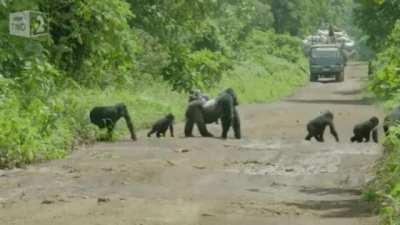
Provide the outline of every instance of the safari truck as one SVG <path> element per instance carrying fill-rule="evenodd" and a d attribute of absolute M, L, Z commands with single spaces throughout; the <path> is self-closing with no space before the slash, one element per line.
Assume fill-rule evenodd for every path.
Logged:
<path fill-rule="evenodd" d="M 320 44 L 318 45 L 313 45 L 309 51 L 310 80 L 310 81 L 315 82 L 321 77 L 335 78 L 336 82 L 344 82 L 344 70 L 346 63 L 346 58 L 342 49 L 335 44 Z"/>

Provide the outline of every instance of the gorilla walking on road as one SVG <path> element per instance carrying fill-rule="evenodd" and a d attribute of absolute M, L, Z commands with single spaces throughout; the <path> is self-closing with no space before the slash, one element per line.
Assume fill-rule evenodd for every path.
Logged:
<path fill-rule="evenodd" d="M 108 140 L 112 140 L 112 133 L 116 123 L 122 117 L 124 117 L 131 135 L 131 139 L 135 141 L 137 140 L 136 136 L 132 122 L 126 106 L 125 104 L 121 103 L 120 103 L 113 106 L 98 106 L 93 108 L 90 112 L 90 120 L 93 124 L 97 125 L 100 129 L 107 128 L 108 136 Z"/>
<path fill-rule="evenodd" d="M 209 124 L 215 122 L 219 119 L 221 119 L 222 125 L 222 133 L 221 138 L 226 139 L 229 130 L 231 126 L 233 127 L 235 138 L 239 139 L 241 138 L 240 123 L 239 115 L 236 108 L 238 104 L 237 98 L 235 92 L 230 87 L 221 93 L 220 93 L 218 97 L 209 101 L 205 103 L 201 100 L 195 100 L 189 103 L 186 112 L 185 137 L 193 137 L 192 131 L 195 123 L 203 137 L 214 137 L 207 129 L 206 124 Z"/>
<path fill-rule="evenodd" d="M 324 133 L 326 126 L 329 126 L 331 134 L 334 136 L 336 141 L 339 142 L 339 138 L 334 125 L 333 120 L 334 116 L 333 115 L 330 111 L 326 111 L 326 112 L 314 119 L 309 122 L 307 126 L 308 135 L 304 139 L 310 141 L 313 136 L 318 142 L 324 142 Z"/>
<path fill-rule="evenodd" d="M 354 136 L 350 139 L 352 143 L 353 142 L 357 141 L 359 143 L 363 142 L 365 138 L 365 142 L 369 142 L 371 134 L 372 132 L 372 137 L 375 143 L 379 142 L 378 141 L 378 132 L 376 127 L 377 127 L 379 123 L 379 119 L 377 117 L 373 117 L 366 121 L 356 125 L 353 130 Z"/>
<path fill-rule="evenodd" d="M 174 137 L 174 130 L 173 128 L 174 118 L 173 114 L 170 113 L 163 118 L 154 123 L 151 130 L 148 132 L 147 136 L 150 137 L 151 137 L 152 134 L 156 133 L 156 135 L 158 138 L 162 136 L 163 137 L 165 137 L 168 129 L 170 130 L 170 133 L 171 137 Z"/>

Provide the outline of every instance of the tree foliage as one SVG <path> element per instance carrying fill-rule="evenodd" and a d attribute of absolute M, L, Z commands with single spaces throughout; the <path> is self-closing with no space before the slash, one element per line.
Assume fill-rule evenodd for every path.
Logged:
<path fill-rule="evenodd" d="M 371 1 L 361 0 L 356 0 L 355 14 L 357 23 L 366 34 L 368 45 L 372 47 L 377 53 L 372 63 L 372 74 L 370 84 L 370 89 L 375 96 L 390 108 L 398 107 L 400 100 L 400 62 L 399 58 L 400 50 L 400 1 L 396 0 L 375 0 Z M 364 195 L 370 200 L 375 200 L 380 206 L 380 224 L 389 225 L 399 224 L 400 218 L 399 210 L 400 200 L 400 168 L 398 163 L 399 159 L 400 139 L 399 140 L 400 130 L 398 126 L 390 128 L 390 134 L 386 137 L 384 142 L 386 149 L 386 153 L 383 158 L 379 163 L 376 178 L 369 186 L 369 190 Z"/>
<path fill-rule="evenodd" d="M 378 96 L 384 99 L 390 99 L 395 97 L 400 94 L 400 60 L 398 56 L 400 55 L 400 20 L 395 25 L 393 30 L 391 34 L 387 37 L 383 50 L 378 54 L 376 59 L 374 63 L 374 69 L 375 71 L 374 78 L 371 83 L 371 90 Z"/>
<path fill-rule="evenodd" d="M 330 24 L 340 27 L 344 27 L 347 22 L 348 16 L 351 12 L 351 0 L 337 0 L 333 1 L 329 0 L 306 0 L 302 1 L 292 0 L 269 0 L 274 17 L 274 28 L 279 33 L 289 33 L 292 35 L 299 35 L 303 36 L 311 33 L 320 27 L 325 27 Z"/>
<path fill-rule="evenodd" d="M 396 22 L 400 17 L 400 0 L 355 0 L 354 18 L 355 22 L 368 36 L 368 44 L 377 50 L 385 43 L 386 38 L 392 31 Z"/>
<path fill-rule="evenodd" d="M 400 44 L 399 40 L 400 36 L 400 1 L 396 0 L 376 0 L 372 1 L 356 0 L 356 4 L 354 9 L 355 21 L 367 36 L 367 44 L 373 48 L 377 53 L 373 65 L 374 76 L 371 82 L 371 89 L 379 98 L 390 99 L 396 97 L 399 93 L 400 88 L 399 81 L 399 74 L 400 62 L 398 59 Z"/>

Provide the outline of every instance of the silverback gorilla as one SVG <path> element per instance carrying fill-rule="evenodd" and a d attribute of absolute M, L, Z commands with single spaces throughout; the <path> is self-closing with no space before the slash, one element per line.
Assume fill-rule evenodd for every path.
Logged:
<path fill-rule="evenodd" d="M 219 119 L 221 119 L 222 125 L 222 133 L 221 137 L 226 140 L 227 134 L 231 126 L 233 127 L 235 138 L 239 139 L 241 138 L 240 123 L 239 115 L 236 109 L 238 103 L 236 95 L 233 89 L 229 88 L 224 91 L 220 93 L 218 97 L 205 103 L 201 100 L 195 100 L 189 103 L 186 112 L 185 137 L 193 137 L 193 128 L 195 123 L 199 130 L 200 134 L 204 137 L 214 137 L 207 129 L 206 124 L 209 124 L 215 122 Z"/>
<path fill-rule="evenodd" d="M 384 118 L 383 127 L 386 136 L 387 135 L 389 134 L 389 128 L 396 125 L 396 123 L 400 122 L 400 106 L 396 108 L 391 112 L 391 113 Z"/>
<path fill-rule="evenodd" d="M 372 137 L 373 139 L 377 144 L 378 140 L 378 132 L 376 127 L 377 127 L 379 123 L 379 119 L 377 117 L 373 117 L 368 120 L 359 124 L 355 125 L 354 129 L 353 130 L 354 136 L 350 139 L 352 143 L 356 141 L 360 143 L 365 139 L 365 142 L 369 142 L 372 131 Z"/>
<path fill-rule="evenodd" d="M 189 103 L 194 101 L 199 100 L 203 102 L 204 104 L 208 102 L 210 100 L 208 95 L 207 95 L 203 93 L 198 89 L 197 89 L 190 91 L 188 101 Z M 218 119 L 217 121 L 216 119 L 215 124 L 219 124 Z"/>
<path fill-rule="evenodd" d="M 174 133 L 173 128 L 174 117 L 173 114 L 170 113 L 163 118 L 159 120 L 153 124 L 152 128 L 147 135 L 148 137 L 152 137 L 150 136 L 155 133 L 158 138 L 162 136 L 165 137 L 166 132 L 168 129 L 169 127 L 171 137 L 174 137 Z"/>
<path fill-rule="evenodd" d="M 308 135 L 304 139 L 309 141 L 313 137 L 319 142 L 324 142 L 324 137 L 323 137 L 326 126 L 329 126 L 331 134 L 334 136 L 336 141 L 339 142 L 338 133 L 337 135 L 333 121 L 333 115 L 330 111 L 326 111 L 326 112 L 314 119 L 310 121 L 307 125 Z"/>
<path fill-rule="evenodd" d="M 93 108 L 90 112 L 90 120 L 93 124 L 97 125 L 100 129 L 107 128 L 108 134 L 108 139 L 112 139 L 112 133 L 116 123 L 122 117 L 124 117 L 131 135 L 131 139 L 135 141 L 137 139 L 135 134 L 133 125 L 127 109 L 126 105 L 122 103 L 120 103 L 113 106 L 98 106 Z"/>

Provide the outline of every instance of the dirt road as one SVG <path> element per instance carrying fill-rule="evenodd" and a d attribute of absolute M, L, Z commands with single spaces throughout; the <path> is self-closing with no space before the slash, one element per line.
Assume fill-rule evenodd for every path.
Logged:
<path fill-rule="evenodd" d="M 375 225 L 378 219 L 371 213 L 371 207 L 360 199 L 360 187 L 373 177 L 372 165 L 381 154 L 380 144 L 351 144 L 349 140 L 354 123 L 376 114 L 382 119 L 382 112 L 363 99 L 361 92 L 362 81 L 366 74 L 366 65 L 354 63 L 348 66 L 345 83 L 312 83 L 299 90 L 292 96 L 279 102 L 268 104 L 240 105 L 244 138 L 240 141 L 232 139 L 226 140 L 199 138 L 168 138 L 161 140 L 145 138 L 145 131 L 140 132 L 137 144 L 127 140 L 114 143 L 100 144 L 76 151 L 67 159 L 31 166 L 25 170 L 0 171 L 0 224 L 11 225 L 111 225 L 224 225 L 266 225 L 308 225 L 312 224 L 325 225 Z M 337 144 L 326 131 L 326 143 L 304 142 L 306 122 L 328 108 L 333 112 L 341 141 Z M 211 125 L 211 132 L 218 135 L 221 129 L 216 125 Z M 179 125 L 175 132 L 180 135 L 183 128 Z"/>

